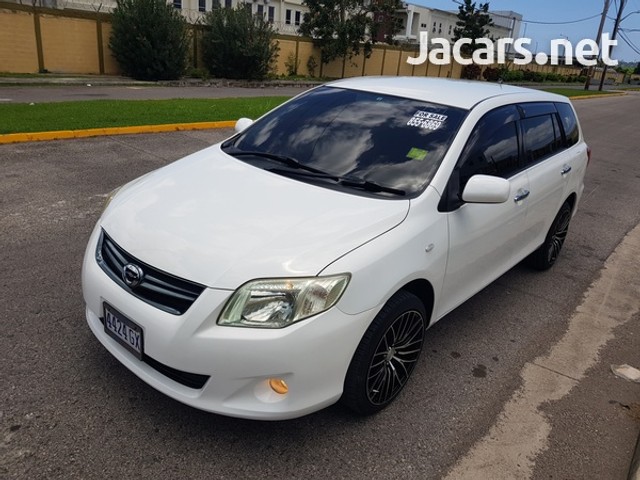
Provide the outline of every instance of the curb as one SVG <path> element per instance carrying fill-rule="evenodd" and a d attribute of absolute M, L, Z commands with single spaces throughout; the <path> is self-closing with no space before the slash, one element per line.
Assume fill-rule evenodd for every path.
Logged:
<path fill-rule="evenodd" d="M 640 437 L 639 435 L 636 445 L 634 454 L 631 463 L 628 475 L 627 480 L 640 480 Z"/>
<path fill-rule="evenodd" d="M 8 134 L 0 135 L 0 144 L 22 143 L 26 142 L 81 138 L 100 136 L 152 133 L 192 130 L 197 130 L 227 128 L 234 128 L 236 121 L 218 121 L 216 122 L 204 122 L 171 124 L 151 125 L 120 127 L 96 128 L 92 129 L 70 130 L 41 132 Z"/>
<path fill-rule="evenodd" d="M 567 97 L 572 101 L 587 99 L 602 98 L 607 98 L 623 96 L 627 95 L 627 93 L 625 92 L 620 92 L 618 93 L 601 94 L 591 95 L 587 95 L 571 97 Z"/>

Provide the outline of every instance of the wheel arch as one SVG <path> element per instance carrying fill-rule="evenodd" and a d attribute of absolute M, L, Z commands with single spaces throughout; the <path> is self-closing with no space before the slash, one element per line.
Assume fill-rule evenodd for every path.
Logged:
<path fill-rule="evenodd" d="M 569 203 L 572 213 L 576 212 L 575 211 L 576 204 L 577 198 L 577 194 L 574 192 L 572 192 L 567 198 L 564 202 Z"/>
<path fill-rule="evenodd" d="M 423 303 L 427 316 L 427 327 L 431 324 L 435 299 L 435 293 L 432 284 L 427 280 L 422 278 L 413 280 L 403 286 L 400 289 L 408 292 L 414 295 Z"/>

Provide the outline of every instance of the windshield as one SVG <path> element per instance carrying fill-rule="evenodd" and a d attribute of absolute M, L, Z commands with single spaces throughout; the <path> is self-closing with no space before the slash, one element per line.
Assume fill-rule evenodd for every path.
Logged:
<path fill-rule="evenodd" d="M 305 173 L 294 173 L 282 167 L 273 170 L 281 174 L 290 173 L 302 181 L 321 183 L 344 180 L 338 187 L 346 189 L 375 185 L 376 189 L 368 188 L 366 193 L 387 196 L 394 191 L 401 192 L 404 198 L 415 196 L 424 190 L 436 171 L 466 114 L 465 110 L 441 105 L 374 93 L 331 87 L 320 87 L 300 96 L 270 113 L 224 144 L 222 150 L 245 161 L 262 153 L 286 157 L 289 165 L 296 163 L 306 169 Z M 311 175 L 308 170 L 323 172 L 323 175 Z"/>

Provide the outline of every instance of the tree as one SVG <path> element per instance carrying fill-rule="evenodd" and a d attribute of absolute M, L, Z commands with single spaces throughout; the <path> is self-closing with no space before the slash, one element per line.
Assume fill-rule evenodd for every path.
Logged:
<path fill-rule="evenodd" d="M 640 62 L 639 62 L 636 67 L 634 71 L 634 74 L 640 74 Z"/>
<path fill-rule="evenodd" d="M 470 38 L 474 43 L 463 45 L 462 51 L 468 55 L 479 48 L 483 48 L 486 46 L 477 44 L 475 40 L 481 38 L 489 38 L 489 27 L 494 25 L 489 13 L 489 2 L 477 5 L 471 0 L 464 0 L 464 4 L 459 6 L 457 26 L 454 30 L 454 42 L 462 38 Z"/>
<path fill-rule="evenodd" d="M 118 0 L 112 16 L 112 28 L 109 45 L 114 56 L 124 74 L 140 80 L 167 80 L 179 78 L 186 71 L 188 46 L 187 24 L 181 14 L 164 0 Z"/>
<path fill-rule="evenodd" d="M 321 49 L 321 62 L 325 64 L 339 57 L 346 57 L 350 58 L 363 52 L 366 57 L 370 57 L 372 50 L 372 45 L 382 37 L 388 43 L 393 43 L 393 37 L 400 27 L 395 16 L 395 11 L 401 7 L 400 0 L 304 0 L 304 4 L 309 8 L 309 12 L 304 14 L 303 22 L 299 29 L 300 33 L 313 39 L 315 45 Z"/>
<path fill-rule="evenodd" d="M 252 15 L 251 11 L 242 5 L 238 5 L 235 9 L 227 8 L 215 8 L 204 17 L 205 28 L 202 41 L 203 59 L 211 74 L 219 78 L 242 79 L 262 79 L 267 76 L 277 56 L 279 48 L 274 39 L 274 31 L 271 25 L 261 17 Z"/>

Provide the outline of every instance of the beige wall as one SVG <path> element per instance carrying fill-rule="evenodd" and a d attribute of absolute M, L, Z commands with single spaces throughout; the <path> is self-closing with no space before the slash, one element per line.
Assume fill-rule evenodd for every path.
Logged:
<path fill-rule="evenodd" d="M 98 48 L 96 22 L 88 19 L 68 18 L 57 16 L 42 15 L 40 20 L 42 33 L 43 56 L 45 60 L 45 68 L 52 72 L 58 72 L 84 74 L 99 72 Z"/>
<path fill-rule="evenodd" d="M 31 73 L 38 72 L 38 65 L 37 50 L 33 14 L 22 11 L 13 11 L 6 9 L 0 9 L 0 72 Z"/>
<path fill-rule="evenodd" d="M 104 22 L 102 24 L 103 52 L 104 64 L 104 73 L 110 75 L 115 75 L 120 74 L 120 70 L 116 60 L 112 55 L 109 46 L 109 40 L 111 33 L 112 28 L 110 23 Z"/>

